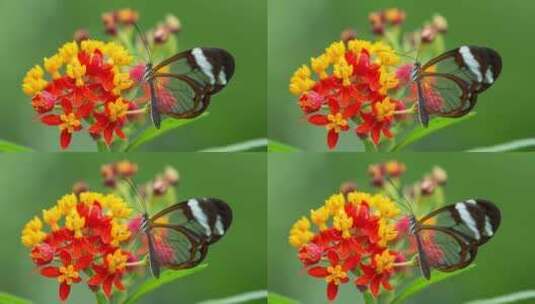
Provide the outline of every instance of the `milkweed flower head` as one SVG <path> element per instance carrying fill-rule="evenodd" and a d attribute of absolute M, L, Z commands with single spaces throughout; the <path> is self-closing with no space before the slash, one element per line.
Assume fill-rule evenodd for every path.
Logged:
<path fill-rule="evenodd" d="M 331 150 L 336 146 L 340 133 L 352 130 L 357 136 L 364 137 L 371 136 L 375 144 L 379 143 L 381 136 L 392 137 L 390 130 L 391 126 L 395 121 L 395 110 L 400 107 L 400 103 L 388 95 L 389 91 L 397 87 L 398 83 L 394 68 L 400 60 L 391 47 L 382 42 L 371 42 L 363 40 L 354 39 L 345 43 L 341 41 L 334 42 L 320 55 L 312 58 L 309 65 L 304 65 L 295 72 L 290 81 L 290 90 L 293 94 L 298 96 L 298 104 L 310 123 L 327 129 L 327 144 Z"/>
<path fill-rule="evenodd" d="M 113 42 L 106 43 L 98 40 L 84 40 L 79 43 L 75 42 L 69 42 L 60 47 L 57 53 L 45 58 L 42 65 L 37 65 L 28 71 L 23 80 L 22 88 L 25 94 L 31 97 L 33 108 L 43 124 L 57 127 L 60 132 L 60 145 L 64 150 L 68 147 L 74 134 L 85 129 L 94 137 L 103 136 L 106 143 L 110 145 L 115 136 L 124 139 L 125 135 L 122 130 L 127 121 L 126 113 L 133 107 L 131 102 L 121 96 L 132 87 L 133 83 L 126 68 L 134 58 L 120 45 Z"/>
<path fill-rule="evenodd" d="M 314 54 L 309 63 L 301 65 L 290 78 L 289 91 L 297 97 L 297 104 L 308 122 L 313 125 L 325 128 L 327 132 L 327 145 L 329 149 L 335 149 L 341 133 L 350 132 L 360 139 L 371 142 L 375 149 L 388 149 L 394 145 L 398 134 L 405 135 L 403 131 L 416 122 L 415 116 L 416 110 L 416 89 L 411 78 L 411 73 L 415 60 L 408 55 L 400 56 L 418 50 L 418 57 L 428 59 L 441 53 L 444 49 L 443 37 L 447 30 L 447 20 L 438 14 L 420 30 L 404 35 L 403 28 L 408 14 L 398 7 L 369 13 L 369 20 L 375 40 L 365 40 L 353 30 L 345 30 L 341 35 L 341 40 L 333 42 L 320 54 Z M 435 107 L 440 107 L 444 101 L 436 96 L 428 96 L 427 100 L 432 100 Z"/>
<path fill-rule="evenodd" d="M 110 168 L 114 171 L 115 184 L 111 193 L 92 192 L 87 184 L 78 182 L 73 188 L 76 192 L 66 194 L 60 198 L 51 206 L 29 220 L 23 227 L 21 233 L 21 243 L 28 249 L 30 259 L 41 276 L 55 280 L 59 283 L 58 293 L 60 301 L 66 301 L 69 297 L 72 287 L 80 283 L 87 286 L 94 292 L 102 291 L 107 298 L 123 292 L 136 281 L 132 280 L 145 272 L 140 272 L 140 267 L 147 267 L 147 241 L 139 236 L 141 221 L 141 215 L 135 211 L 131 201 L 138 193 L 132 189 L 130 180 L 137 172 L 138 164 L 124 160 L 102 166 L 104 172 Z M 169 184 L 165 201 L 154 199 L 152 195 L 142 195 L 149 209 L 156 204 L 170 204 L 176 201 L 175 192 L 170 189 L 178 180 L 178 171 L 168 166 L 163 173 L 168 178 Z M 172 251 L 166 255 L 171 258 L 176 253 Z M 142 193 L 146 194 L 146 190 L 142 188 Z M 162 236 L 155 233 L 155 238 Z M 126 201 L 123 197 L 131 199 Z"/>
<path fill-rule="evenodd" d="M 310 210 L 309 215 L 302 216 L 290 228 L 288 242 L 297 251 L 297 257 L 309 276 L 326 281 L 326 296 L 329 301 L 334 301 L 341 286 L 347 284 L 353 285 L 359 292 L 370 292 L 375 298 L 386 292 L 396 293 L 396 289 L 402 286 L 404 281 L 415 276 L 417 267 L 417 252 L 416 245 L 409 237 L 409 215 L 401 208 L 403 199 L 396 191 L 407 167 L 399 161 L 390 161 L 383 163 L 369 165 L 370 183 L 377 189 L 374 193 L 361 191 L 352 183 L 342 183 L 341 191 L 330 196 L 318 208 Z M 418 215 L 444 203 L 442 190 L 447 178 L 444 169 L 435 166 L 430 174 L 425 175 L 423 179 L 408 187 L 407 197 L 414 202 L 414 209 Z M 420 187 L 426 179 L 432 179 L 437 186 L 433 195 L 424 195 Z"/>
<path fill-rule="evenodd" d="M 30 250 L 30 257 L 42 276 L 56 279 L 59 284 L 59 298 L 63 301 L 67 299 L 73 285 L 82 282 L 82 278 L 85 274 L 94 272 L 109 264 L 108 260 L 117 261 L 118 256 L 122 257 L 122 263 L 114 264 L 114 268 L 108 268 L 105 274 L 114 274 L 114 280 L 104 282 L 96 279 L 97 274 L 87 278 L 86 283 L 94 287 L 102 286 L 105 294 L 109 297 L 113 289 L 112 282 L 118 290 L 123 290 L 121 281 L 122 275 L 127 271 L 126 262 L 134 258 L 129 251 L 121 248 L 129 239 L 131 235 L 127 225 L 132 210 L 125 201 L 115 195 L 92 192 L 83 192 L 77 196 L 73 193 L 64 195 L 51 208 L 43 210 L 41 216 L 36 216 L 25 225 L 22 231 L 21 238 L 22 243 Z"/>
<path fill-rule="evenodd" d="M 102 19 L 109 41 L 96 40 L 91 38 L 87 30 L 81 29 L 74 32 L 74 41 L 65 43 L 53 54 L 44 58 L 42 62 L 29 69 L 22 80 L 22 92 L 31 98 L 31 104 L 39 122 L 59 129 L 60 147 L 67 150 L 75 133 L 86 132 L 101 146 L 101 140 L 110 149 L 121 149 L 127 146 L 127 141 L 130 134 L 137 134 L 135 127 L 142 127 L 148 112 L 148 102 L 150 98 L 146 84 L 141 84 L 146 63 L 142 52 L 146 47 L 135 31 L 134 26 L 139 20 L 139 12 L 128 8 L 104 13 Z M 183 30 L 180 20 L 171 14 L 154 29 L 145 34 L 149 37 L 149 49 L 159 48 L 154 53 L 154 61 L 160 61 L 177 53 L 175 36 Z M 139 85 L 143 85 L 142 90 L 135 90 Z M 166 90 L 170 98 L 175 96 Z M 136 96 L 140 91 L 144 96 Z"/>

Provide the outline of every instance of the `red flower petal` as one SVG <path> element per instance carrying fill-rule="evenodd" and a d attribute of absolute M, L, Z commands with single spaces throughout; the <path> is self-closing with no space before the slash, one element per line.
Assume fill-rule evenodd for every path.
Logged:
<path fill-rule="evenodd" d="M 62 98 L 61 103 L 63 109 L 66 114 L 72 113 L 72 104 L 70 100 L 66 98 Z"/>
<path fill-rule="evenodd" d="M 336 147 L 339 136 L 339 134 L 333 129 L 331 129 L 328 133 L 327 138 L 327 142 L 329 149 L 333 149 Z"/>
<path fill-rule="evenodd" d="M 360 256 L 358 255 L 354 255 L 346 260 L 343 266 L 343 269 L 346 271 L 350 271 L 354 269 L 360 262 Z"/>
<path fill-rule="evenodd" d="M 332 114 L 338 113 L 340 110 L 338 102 L 334 98 L 330 98 L 328 102 L 329 107 Z"/>
<path fill-rule="evenodd" d="M 372 128 L 371 133 L 372 138 L 373 142 L 377 145 L 378 144 L 380 139 L 380 135 L 381 129 L 378 127 L 376 126 Z"/>
<path fill-rule="evenodd" d="M 110 145 L 112 143 L 113 137 L 113 127 L 108 126 L 105 130 L 104 128 L 104 139 L 107 145 Z"/>
<path fill-rule="evenodd" d="M 317 266 L 315 267 L 313 267 L 308 270 L 308 274 L 314 277 L 325 277 L 329 274 L 326 268 L 325 267 Z"/>
<path fill-rule="evenodd" d="M 332 266 L 338 265 L 339 259 L 338 255 L 337 254 L 334 250 L 330 250 L 327 254 L 327 258 L 328 258 L 331 265 L 334 265 Z"/>
<path fill-rule="evenodd" d="M 68 297 L 70 293 L 70 289 L 71 289 L 70 285 L 69 285 L 65 283 L 61 283 L 59 289 L 59 296 L 61 300 L 61 301 L 65 301 Z"/>
<path fill-rule="evenodd" d="M 114 276 L 108 276 L 104 281 L 103 286 L 103 290 L 105 294 L 108 298 L 110 298 L 112 289 L 113 277 Z"/>
<path fill-rule="evenodd" d="M 43 116 L 42 115 L 41 120 L 42 122 L 47 125 L 54 126 L 60 125 L 62 122 L 62 121 L 59 115 L 51 114 Z"/>
<path fill-rule="evenodd" d="M 351 105 L 344 110 L 343 117 L 346 118 L 350 118 L 356 115 L 360 110 L 361 105 L 360 104 L 359 102 L 355 102 L 355 103 Z"/>
<path fill-rule="evenodd" d="M 370 285 L 370 290 L 373 296 L 376 298 L 379 292 L 380 283 L 380 279 L 376 276 L 377 277 L 372 278 Z"/>
<path fill-rule="evenodd" d="M 85 269 L 90 266 L 91 263 L 93 259 L 93 256 L 89 255 L 88 255 L 81 257 L 78 261 L 75 268 L 78 270 L 82 270 Z"/>
<path fill-rule="evenodd" d="M 336 298 L 338 290 L 338 285 L 332 282 L 330 282 L 327 287 L 327 298 L 331 301 L 332 301 Z"/>
<path fill-rule="evenodd" d="M 317 114 L 310 116 L 308 119 L 309 122 L 315 125 L 325 125 L 329 123 L 327 116 L 319 114 Z"/>
<path fill-rule="evenodd" d="M 42 275 L 46 277 L 57 277 L 61 274 L 58 267 L 49 266 L 47 267 L 43 267 L 40 272 L 41 274 Z"/>
<path fill-rule="evenodd" d="M 66 129 L 62 131 L 60 135 L 60 144 L 62 149 L 67 149 L 70 144 L 72 138 L 72 134 L 67 131 Z"/>

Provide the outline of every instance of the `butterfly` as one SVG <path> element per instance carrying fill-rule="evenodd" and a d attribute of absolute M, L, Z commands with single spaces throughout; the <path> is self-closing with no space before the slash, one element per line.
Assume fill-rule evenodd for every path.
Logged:
<path fill-rule="evenodd" d="M 143 80 L 150 92 L 151 106 L 151 117 L 154 125 L 158 130 L 161 126 L 162 114 L 179 119 L 190 119 L 198 116 L 206 110 L 210 103 L 211 97 L 226 87 L 233 76 L 235 67 L 234 57 L 226 50 L 219 48 L 198 47 L 178 53 L 155 65 L 152 62 L 149 46 L 144 35 L 136 24 L 136 28 L 149 55 L 149 60 L 144 69 Z"/>
<path fill-rule="evenodd" d="M 423 64 L 416 62 L 411 70 L 411 78 L 416 88 L 419 121 L 425 127 L 429 125 L 430 114 L 444 117 L 460 117 L 467 114 L 473 109 L 477 102 L 478 95 L 492 86 L 499 76 L 502 68 L 501 56 L 493 49 L 477 46 L 461 46 L 461 47 L 448 51 Z"/>
<path fill-rule="evenodd" d="M 416 244 L 418 255 L 418 263 L 422 274 L 428 281 L 431 277 L 431 268 L 444 272 L 449 272 L 464 268 L 471 264 L 476 257 L 479 247 L 486 243 L 494 236 L 500 225 L 501 215 L 499 208 L 492 202 L 482 199 L 470 199 L 440 208 L 419 219 L 413 213 L 409 217 L 409 235 Z"/>
<path fill-rule="evenodd" d="M 232 210 L 228 204 L 218 198 L 193 198 L 170 206 L 151 216 L 145 210 L 141 218 L 140 230 L 145 236 L 148 249 L 150 271 L 155 278 L 159 279 L 161 268 L 178 269 L 192 268 L 202 262 L 207 255 L 209 246 L 221 239 L 227 232 L 232 222 Z"/>

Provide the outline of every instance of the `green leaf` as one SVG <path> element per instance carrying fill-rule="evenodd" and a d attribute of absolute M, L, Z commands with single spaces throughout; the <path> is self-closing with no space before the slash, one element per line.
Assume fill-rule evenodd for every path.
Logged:
<path fill-rule="evenodd" d="M 255 139 L 237 143 L 226 146 L 208 148 L 200 151 L 202 152 L 234 152 L 257 151 L 265 151 L 265 149 L 268 145 L 268 140 L 264 138 L 258 138 L 260 139 Z"/>
<path fill-rule="evenodd" d="M 0 140 L 0 152 L 30 152 L 34 151 L 30 148 L 26 147 L 10 142 L 4 140 Z"/>
<path fill-rule="evenodd" d="M 147 280 L 139 286 L 136 290 L 123 304 L 131 304 L 136 303 L 142 297 L 148 294 L 161 286 L 172 282 L 178 279 L 180 279 L 198 272 L 206 268 L 208 264 L 201 264 L 201 265 L 188 269 L 176 271 L 170 270 L 166 270 L 161 274 L 159 279 L 151 278 Z"/>
<path fill-rule="evenodd" d="M 419 140 L 429 135 L 447 127 L 454 125 L 467 120 L 475 116 L 476 114 L 475 112 L 471 112 L 463 117 L 456 118 L 434 117 L 430 122 L 427 128 L 421 127 L 423 126 L 418 126 L 407 134 L 397 145 L 393 147 L 391 151 L 398 151 Z"/>
<path fill-rule="evenodd" d="M 97 302 L 97 304 L 107 304 L 109 303 L 108 300 L 102 292 L 99 292 L 95 293 L 95 294 Z"/>
<path fill-rule="evenodd" d="M 272 292 L 269 292 L 268 295 L 268 304 L 298 304 L 299 302 L 295 300 L 289 298 Z"/>
<path fill-rule="evenodd" d="M 392 304 L 404 303 L 404 301 L 413 296 L 425 288 L 431 285 L 449 278 L 458 275 L 475 267 L 475 265 L 473 264 L 463 269 L 452 272 L 445 272 L 433 271 L 432 275 L 430 280 L 426 280 L 425 278 L 421 277 L 411 282 L 408 286 L 403 289 L 401 293 L 394 298 L 391 303 Z"/>
<path fill-rule="evenodd" d="M 485 147 L 481 147 L 468 150 L 467 152 L 508 152 L 522 150 L 531 148 L 531 149 L 535 148 L 535 138 L 527 138 L 525 139 L 521 139 L 512 141 L 505 143 L 492 146 Z"/>
<path fill-rule="evenodd" d="M 273 140 L 269 140 L 268 143 L 268 152 L 296 152 L 301 151 L 297 148 L 284 143 L 278 142 Z"/>
<path fill-rule="evenodd" d="M 206 112 L 195 118 L 191 119 L 178 119 L 168 118 L 162 121 L 161 128 L 158 130 L 152 125 L 146 129 L 134 140 L 126 147 L 125 151 L 132 151 L 160 136 L 170 131 L 175 129 L 192 123 L 209 115 L 210 113 Z"/>
<path fill-rule="evenodd" d="M 476 300 L 467 302 L 466 304 L 500 304 L 515 303 L 523 301 L 529 299 L 535 299 L 535 290 L 524 290 L 526 291 L 521 291 L 493 298 Z"/>
<path fill-rule="evenodd" d="M 33 303 L 29 300 L 24 299 L 16 296 L 11 295 L 6 293 L 0 292 L 0 304 L 29 304 Z"/>

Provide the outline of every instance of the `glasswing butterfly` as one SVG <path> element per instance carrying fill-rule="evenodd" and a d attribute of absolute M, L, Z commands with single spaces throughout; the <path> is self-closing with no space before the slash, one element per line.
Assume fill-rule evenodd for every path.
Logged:
<path fill-rule="evenodd" d="M 233 57 L 226 49 L 199 47 L 178 53 L 156 65 L 153 64 L 148 42 L 137 24 L 135 26 L 149 55 L 149 60 L 145 67 L 143 79 L 150 92 L 151 104 L 151 117 L 154 125 L 158 130 L 161 126 L 162 114 L 176 118 L 185 119 L 197 117 L 205 111 L 210 103 L 211 97 L 226 87 L 234 74 L 235 62 Z"/>
<path fill-rule="evenodd" d="M 470 112 L 476 104 L 478 95 L 492 86 L 500 74 L 502 67 L 501 56 L 494 50 L 489 48 L 476 46 L 461 46 L 461 47 L 448 51 L 430 60 L 424 64 L 416 62 L 413 67 L 411 74 L 411 78 L 416 87 L 416 91 L 418 106 L 418 116 L 421 123 L 424 127 L 428 126 L 430 115 L 434 115 L 446 117 L 460 117 Z"/>
<path fill-rule="evenodd" d="M 501 214 L 499 208 L 492 202 L 482 199 L 470 199 L 445 206 L 431 212 L 418 220 L 412 209 L 410 201 L 404 197 L 405 202 L 404 206 L 409 210 L 409 238 L 416 247 L 418 254 L 418 263 L 421 273 L 428 281 L 431 277 L 431 268 L 444 272 L 450 272 L 464 268 L 473 262 L 480 247 L 491 239 L 498 229 L 501 221 Z M 401 193 L 397 194 L 402 197 Z"/>
<path fill-rule="evenodd" d="M 159 278 L 161 268 L 167 268 L 176 270 L 195 267 L 204 260 L 208 252 L 208 248 L 224 236 L 232 223 L 233 215 L 232 210 L 226 202 L 216 198 L 194 198 L 174 204 L 149 217 L 146 206 L 133 184 L 129 182 L 135 191 L 143 208 L 139 232 L 143 233 L 147 245 L 150 270 L 154 277 Z"/>

